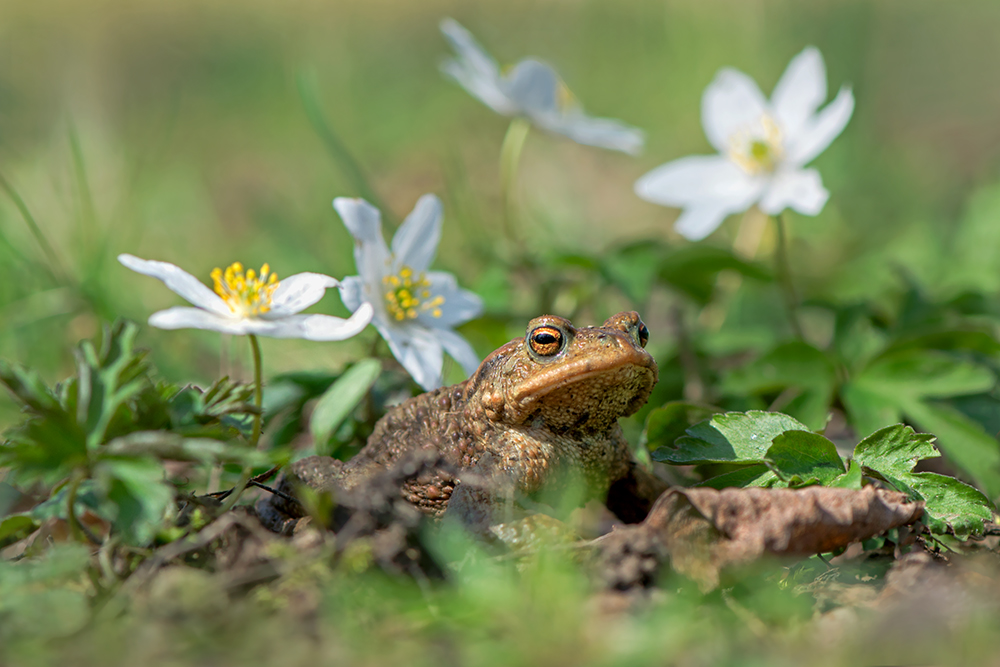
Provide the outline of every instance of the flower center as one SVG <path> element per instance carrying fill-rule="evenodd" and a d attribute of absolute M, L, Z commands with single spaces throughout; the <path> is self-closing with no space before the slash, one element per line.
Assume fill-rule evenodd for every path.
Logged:
<path fill-rule="evenodd" d="M 749 174 L 754 175 L 764 172 L 773 172 L 784 156 L 782 141 L 783 137 L 780 126 L 770 115 L 764 114 L 758 122 L 742 127 L 730 136 L 728 154 L 729 158 Z"/>
<path fill-rule="evenodd" d="M 557 102 L 559 110 L 564 113 L 574 107 L 578 104 L 575 96 L 569 87 L 560 79 L 558 83 L 557 92 Z"/>
<path fill-rule="evenodd" d="M 385 303 L 389 315 L 398 321 L 414 319 L 422 312 L 427 312 L 432 316 L 436 318 L 442 315 L 441 307 L 445 300 L 441 295 L 432 295 L 430 291 L 430 283 L 423 272 L 416 276 L 410 267 L 403 265 L 398 274 L 386 275 L 383 279 Z"/>
<path fill-rule="evenodd" d="M 278 275 L 270 272 L 269 264 L 264 263 L 258 275 L 252 268 L 244 272 L 243 264 L 236 262 L 225 269 L 215 268 L 211 274 L 214 284 L 214 290 L 227 304 L 233 313 L 246 317 L 261 315 L 270 311 L 272 295 L 279 285 Z"/>

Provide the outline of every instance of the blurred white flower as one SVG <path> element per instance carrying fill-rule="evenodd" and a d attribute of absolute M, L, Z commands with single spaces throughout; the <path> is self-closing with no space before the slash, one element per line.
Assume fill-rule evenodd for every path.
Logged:
<path fill-rule="evenodd" d="M 175 307 L 154 313 L 148 320 L 150 325 L 164 329 L 196 328 L 237 335 L 251 334 L 279 338 L 300 338 L 316 341 L 335 341 L 352 337 L 364 329 L 372 319 L 373 309 L 367 304 L 361 304 L 349 319 L 318 314 L 302 315 L 297 314 L 322 299 L 326 289 L 338 286 L 339 282 L 332 277 L 314 273 L 300 273 L 280 281 L 265 263 L 258 274 L 252 269 L 245 271 L 238 261 L 224 270 L 216 268 L 211 274 L 214 284 L 214 291 L 180 268 L 167 262 L 144 260 L 129 254 L 122 254 L 117 257 L 122 264 L 133 271 L 159 279 L 171 290 L 196 307 Z"/>
<path fill-rule="evenodd" d="M 451 273 L 427 271 L 436 254 L 441 232 L 442 206 L 437 196 L 428 194 L 421 197 L 394 236 L 391 249 L 387 247 L 382 233 L 380 211 L 365 200 L 341 197 L 334 200 L 333 205 L 356 242 L 354 254 L 359 275 L 344 278 L 340 286 L 342 300 L 349 309 L 361 308 L 362 304 L 375 306 L 373 323 L 388 344 L 393 355 L 426 391 L 442 385 L 443 352 L 447 351 L 469 375 L 478 367 L 479 359 L 467 341 L 454 331 L 454 327 L 479 315 L 483 308 L 481 299 L 472 292 L 459 288 L 455 278 Z"/>
<path fill-rule="evenodd" d="M 446 60 L 441 67 L 443 72 L 454 79 L 470 93 L 499 114 L 510 117 L 523 116 L 542 129 L 567 136 L 578 143 L 635 154 L 640 152 L 644 143 L 644 132 L 615 119 L 589 117 L 552 67 L 535 59 L 526 58 L 504 72 L 468 31 L 453 19 L 445 18 L 439 27 L 456 52 L 456 58 Z"/>
<path fill-rule="evenodd" d="M 719 151 L 719 155 L 686 157 L 665 164 L 647 173 L 636 182 L 635 191 L 642 198 L 655 203 L 684 208 L 674 228 L 689 240 L 700 240 L 716 229 L 728 214 L 745 210 L 756 202 L 766 214 L 777 215 L 788 207 L 806 215 L 818 215 L 829 197 L 817 170 L 803 168 L 828 146 L 844 129 L 853 112 L 854 99 L 849 87 L 842 87 L 836 98 L 822 110 L 817 110 L 828 94 L 825 67 L 820 51 L 809 46 L 791 61 L 768 102 L 752 78 L 734 69 L 722 69 L 705 91 L 702 100 L 702 123 L 709 142 Z"/>

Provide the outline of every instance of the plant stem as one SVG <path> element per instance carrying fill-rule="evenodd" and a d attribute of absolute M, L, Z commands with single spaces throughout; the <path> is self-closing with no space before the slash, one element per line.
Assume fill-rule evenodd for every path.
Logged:
<path fill-rule="evenodd" d="M 792 280 L 787 247 L 787 238 L 783 214 L 774 215 L 777 232 L 777 236 L 775 252 L 776 273 L 784 295 L 788 317 L 794 333 L 799 340 L 804 340 L 803 332 L 798 317 L 798 300 Z"/>
<path fill-rule="evenodd" d="M 256 448 L 261 434 L 262 416 L 262 364 L 260 347 L 257 338 L 254 334 L 248 334 L 252 352 L 254 368 L 254 400 L 257 412 L 254 416 L 253 429 L 250 447 Z"/>
<path fill-rule="evenodd" d="M 254 371 L 254 403 L 258 411 L 254 416 L 250 448 L 256 449 L 260 438 L 262 427 L 262 361 L 260 347 L 257 338 L 254 334 L 248 334 L 252 352 Z M 242 471 L 237 483 L 223 505 L 220 513 L 224 513 L 233 507 L 248 484 L 251 478 L 252 468 L 247 465 Z"/>
<path fill-rule="evenodd" d="M 516 178 L 520 157 L 530 129 L 530 124 L 525 118 L 515 117 L 511 122 L 505 135 L 501 150 L 500 161 L 501 194 L 503 201 L 503 216 L 504 232 L 509 241 L 516 241 L 517 236 L 514 221 L 516 217 L 515 191 L 517 183 Z"/>
<path fill-rule="evenodd" d="M 67 521 L 74 539 L 80 542 L 87 541 L 98 546 L 101 542 L 81 523 L 75 512 L 75 505 L 78 488 L 86 476 L 84 472 L 78 469 L 74 472 L 69 485 L 67 496 Z"/>

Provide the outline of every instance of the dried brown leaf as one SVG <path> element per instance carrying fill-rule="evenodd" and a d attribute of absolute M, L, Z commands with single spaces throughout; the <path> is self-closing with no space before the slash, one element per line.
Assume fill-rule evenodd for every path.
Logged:
<path fill-rule="evenodd" d="M 605 540 L 604 562 L 616 563 L 639 544 L 643 553 L 666 553 L 673 569 L 698 581 L 705 589 L 718 586 L 719 571 L 728 566 L 751 562 L 767 554 L 778 556 L 804 556 L 828 552 L 871 537 L 890 529 L 915 522 L 923 514 L 923 502 L 909 502 L 904 494 L 868 486 L 860 490 L 820 487 L 797 489 L 732 488 L 720 490 L 705 488 L 688 489 L 672 488 L 660 496 L 643 524 L 617 531 L 616 539 Z M 649 549 L 650 540 L 661 546 L 657 549 Z M 622 582 L 616 581 L 614 587 L 623 588 Z"/>

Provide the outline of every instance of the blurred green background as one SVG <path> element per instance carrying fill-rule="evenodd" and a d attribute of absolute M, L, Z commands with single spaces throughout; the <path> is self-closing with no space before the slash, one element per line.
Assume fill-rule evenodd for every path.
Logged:
<path fill-rule="evenodd" d="M 678 240 L 670 228 L 677 211 L 642 202 L 631 192 L 634 180 L 657 164 L 689 154 L 711 152 L 700 126 L 700 94 L 721 66 L 734 66 L 753 76 L 768 95 L 792 56 L 811 43 L 825 56 L 831 95 L 844 83 L 853 86 L 857 108 L 844 134 L 815 161 L 832 196 L 820 217 L 792 216 L 793 270 L 804 295 L 846 301 L 902 290 L 901 268 L 936 294 L 1000 288 L 1000 2 L 932 2 L 617 0 L 483 2 L 371 0 L 310 2 L 98 0 L 85 3 L 46 0 L 0 4 L 0 173 L 26 205 L 52 246 L 58 264 L 52 268 L 8 193 L 0 195 L 0 355 L 39 368 L 50 382 L 70 372 L 72 344 L 99 331 L 99 321 L 122 315 L 142 322 L 153 311 L 180 303 L 160 282 L 132 274 L 114 260 L 121 251 L 175 263 L 207 281 L 211 269 L 238 260 L 254 268 L 267 261 L 280 276 L 312 270 L 340 277 L 354 273 L 350 238 L 330 205 L 335 196 L 361 194 L 319 137 L 305 111 L 299 85 L 313 90 L 331 127 L 356 158 L 397 222 L 425 191 L 445 200 L 445 234 L 436 264 L 488 298 L 489 318 L 464 330 L 483 356 L 538 314 L 507 267 L 483 262 L 475 249 L 491 242 L 501 213 L 497 158 L 507 123 L 437 72 L 448 49 L 436 26 L 444 15 L 460 20 L 502 64 L 533 54 L 553 63 L 590 113 L 623 119 L 648 131 L 648 147 L 639 159 L 532 132 L 522 159 L 519 190 L 530 241 L 538 253 L 590 254 L 645 237 Z M 161 332 L 145 327 L 140 342 L 153 349 L 153 361 L 170 380 L 208 382 L 218 374 L 227 351 L 237 375 L 247 376 L 244 344 L 204 332 Z M 375 334 L 373 330 L 343 345 L 264 340 L 265 374 L 294 369 L 334 368 L 369 351 Z M 570 291 L 552 301 L 556 311 L 591 324 L 634 304 L 615 291 L 581 310 Z M 669 298 L 645 303 L 654 352 L 670 349 Z M 727 246 L 739 217 L 734 216 L 708 243 Z M 332 291 L 317 309 L 345 314 Z M 0 424 L 10 423 L 14 404 L 0 397 Z"/>

